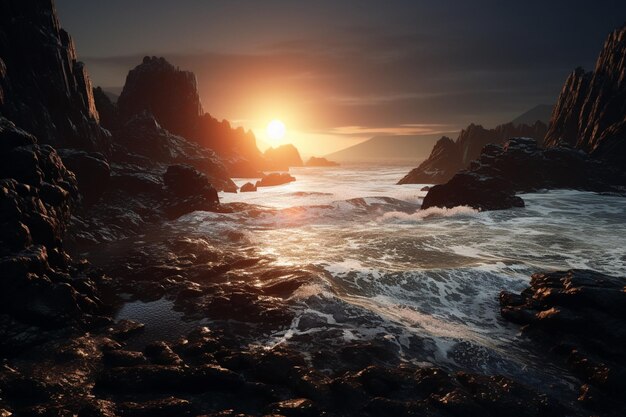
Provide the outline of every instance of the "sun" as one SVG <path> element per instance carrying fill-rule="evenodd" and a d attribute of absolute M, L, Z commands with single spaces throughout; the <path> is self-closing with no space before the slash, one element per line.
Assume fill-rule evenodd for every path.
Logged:
<path fill-rule="evenodd" d="M 268 138 L 272 143 L 272 145 L 278 145 L 285 135 L 286 131 L 286 127 L 284 123 L 277 119 L 273 119 L 267 126 L 267 134 Z"/>

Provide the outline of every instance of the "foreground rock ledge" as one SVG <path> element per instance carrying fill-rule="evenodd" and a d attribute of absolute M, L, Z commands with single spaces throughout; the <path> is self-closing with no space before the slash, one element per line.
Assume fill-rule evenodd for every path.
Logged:
<path fill-rule="evenodd" d="M 558 272 L 532 274 L 530 286 L 518 295 L 503 291 L 500 295 L 501 313 L 506 320 L 523 325 L 522 330 L 542 350 L 548 349 L 552 354 L 565 360 L 566 365 L 584 382 L 579 400 L 586 406 L 607 413 L 601 415 L 625 415 L 626 407 L 624 400 L 626 393 L 626 301 L 626 278 L 610 276 L 589 270 L 571 270 Z"/>

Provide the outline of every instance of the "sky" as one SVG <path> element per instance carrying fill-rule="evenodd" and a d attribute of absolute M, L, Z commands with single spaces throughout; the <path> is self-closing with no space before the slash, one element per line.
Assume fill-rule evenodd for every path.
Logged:
<path fill-rule="evenodd" d="M 401 134 L 428 135 L 452 134 L 472 122 L 490 127 L 509 121 L 538 104 L 554 104 L 567 75 L 578 65 L 591 70 L 608 32 L 626 23 L 626 2 L 607 0 L 585 1 L 516 1 L 336 0 L 298 1 L 292 0 L 110 0 L 99 2 L 79 0 L 56 0 L 62 26 L 73 36 L 80 59 L 86 63 L 94 84 L 119 93 L 129 70 L 140 63 L 144 55 L 163 56 L 176 66 L 195 72 L 204 109 L 216 117 L 253 130 L 259 139 L 267 141 L 265 128 L 272 119 L 282 120 L 288 128 L 284 142 L 292 142 L 306 154 L 325 154 L 377 135 Z"/>

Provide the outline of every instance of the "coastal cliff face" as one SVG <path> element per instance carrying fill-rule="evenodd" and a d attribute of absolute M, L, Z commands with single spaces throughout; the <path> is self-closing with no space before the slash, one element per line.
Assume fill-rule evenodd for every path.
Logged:
<path fill-rule="evenodd" d="M 99 116 L 95 106 L 90 79 L 82 63 L 78 61 L 72 38 L 60 26 L 52 0 L 5 0 L 0 3 L 0 115 L 4 116 L 38 138 L 40 142 L 60 147 L 72 147 L 91 150 L 107 151 L 108 139 L 105 131 L 99 126 Z"/>
<path fill-rule="evenodd" d="M 203 110 L 198 93 L 195 75 L 191 72 L 181 70 L 168 62 L 164 58 L 145 57 L 142 63 L 129 72 L 125 85 L 118 101 L 120 124 L 124 123 L 139 113 L 146 111 L 152 113 L 161 126 L 173 134 L 182 136 L 216 152 L 222 159 L 231 176 L 255 176 L 263 167 L 263 156 L 256 146 L 256 140 L 253 134 L 240 128 L 233 128 L 227 120 L 219 121 Z"/>
<path fill-rule="evenodd" d="M 536 121 L 532 126 L 521 124 L 508 123 L 500 125 L 493 129 L 486 129 L 480 125 L 471 124 L 461 131 L 456 141 L 452 141 L 449 137 L 442 137 L 435 145 L 429 158 L 399 181 L 398 184 L 439 184 L 444 183 L 451 179 L 458 171 L 467 167 L 469 163 L 479 157 L 482 149 L 488 144 L 500 144 L 512 137 L 530 137 L 540 142 L 546 133 L 547 127 L 542 121 Z"/>
<path fill-rule="evenodd" d="M 626 163 L 626 25 L 609 35 L 598 58 L 594 71 L 586 72 L 580 68 L 571 73 L 564 85 L 554 110 L 548 133 L 545 139 L 546 146 L 552 147 L 567 143 L 596 157 L 620 164 Z"/>

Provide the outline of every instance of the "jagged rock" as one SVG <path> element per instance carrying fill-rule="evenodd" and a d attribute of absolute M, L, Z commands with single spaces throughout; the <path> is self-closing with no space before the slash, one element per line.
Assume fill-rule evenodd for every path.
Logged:
<path fill-rule="evenodd" d="M 572 72 L 565 82 L 553 113 L 549 130 L 546 136 L 546 147 L 553 147 L 562 144 L 568 144 L 589 153 L 593 156 L 623 167 L 626 163 L 626 25 L 608 35 L 593 72 L 585 72 L 581 67 Z"/>
<path fill-rule="evenodd" d="M 622 397 L 626 391 L 626 355 L 621 347 L 626 341 L 626 287 L 624 277 L 614 277 L 593 271 L 581 270 L 570 270 L 555 272 L 534 274 L 531 278 L 529 287 L 517 295 L 502 291 L 500 295 L 501 313 L 504 318 L 515 323 L 524 325 L 523 330 L 536 344 L 538 349 L 542 351 L 548 349 L 564 358 L 565 362 L 586 384 L 581 387 L 581 400 L 586 406 L 594 408 L 605 407 L 611 408 L 624 407 L 609 401 L 595 401 L 591 399 L 594 390 L 588 384 L 606 393 L 615 393 Z M 595 393 L 596 398 L 601 394 Z"/>
<path fill-rule="evenodd" d="M 100 125 L 109 130 L 114 130 L 120 128 L 120 118 L 116 104 L 112 102 L 109 97 L 101 87 L 97 87 L 93 89 L 94 103 L 99 115 Z"/>
<path fill-rule="evenodd" d="M 247 182 L 240 187 L 240 192 L 253 192 L 257 191 L 257 186 L 249 182 Z"/>
<path fill-rule="evenodd" d="M 165 184 L 170 192 L 174 197 L 165 209 L 169 218 L 176 218 L 187 213 L 198 210 L 210 210 L 215 208 L 219 204 L 219 200 L 217 192 L 209 182 L 206 176 L 189 165 L 171 165 L 163 176 Z"/>
<path fill-rule="evenodd" d="M 272 147 L 267 149 L 264 153 L 266 161 L 265 169 L 276 171 L 287 171 L 291 167 L 300 167 L 304 165 L 297 149 L 293 144 L 286 144 L 274 148 Z"/>
<path fill-rule="evenodd" d="M 61 29 L 53 2 L 33 0 L 5 0 L 0 5 L 0 114 L 11 120 L 20 127 L 35 135 L 41 142 L 59 146 L 70 146 L 89 150 L 108 151 L 108 135 L 98 124 L 99 116 L 95 107 L 90 79 L 82 63 L 78 62 L 74 44 L 67 32 Z"/>
<path fill-rule="evenodd" d="M 321 157 L 311 157 L 306 163 L 305 165 L 309 167 L 333 167 L 341 165 L 335 161 L 331 161 L 325 158 Z"/>
<path fill-rule="evenodd" d="M 0 240 L 0 313 L 9 315 L 16 321 L 42 328 L 54 328 L 83 323 L 84 314 L 97 312 L 100 303 L 91 280 L 70 275 L 71 258 L 63 251 L 62 241 L 71 215 L 72 206 L 78 195 L 76 177 L 67 169 L 54 149 L 47 145 L 38 146 L 35 138 L 4 118 L 0 118 L 0 141 L 4 149 L 0 156 L 0 227 L 3 231 Z M 1 338 L 0 351 L 11 350 L 11 336 L 4 334 Z"/>
<path fill-rule="evenodd" d="M 397 183 L 400 184 L 417 184 L 421 183 L 436 184 L 443 183 L 450 179 L 456 172 L 462 168 L 462 159 L 456 143 L 444 135 L 435 145 L 428 159 L 423 162 L 420 166 L 412 170 Z"/>
<path fill-rule="evenodd" d="M 221 157 L 231 176 L 241 177 L 257 175 L 264 162 L 261 154 L 256 145 L 256 140 L 251 131 L 246 132 L 241 128 L 233 129 L 228 121 L 219 121 L 203 110 L 197 90 L 195 75 L 190 72 L 181 70 L 167 62 L 164 58 L 145 57 L 142 63 L 129 72 L 124 88 L 118 100 L 118 108 L 122 124 L 143 111 L 150 111 L 162 126 L 170 132 L 184 137 L 214 151 Z"/>
<path fill-rule="evenodd" d="M 564 147 L 540 149 L 533 138 L 512 138 L 502 146 L 489 144 L 485 147 L 479 159 L 471 163 L 468 169 L 458 173 L 447 183 L 433 186 L 424 199 L 422 209 L 433 207 L 451 207 L 465 205 L 482 210 L 495 210 L 524 206 L 522 199 L 515 196 L 515 192 L 528 192 L 542 189 L 569 188 L 599 192 L 618 191 L 626 182 L 623 174 L 590 157 L 582 151 Z"/>
<path fill-rule="evenodd" d="M 493 129 L 486 129 L 479 125 L 471 124 L 465 129 L 461 131 L 456 141 L 444 136 L 435 145 L 428 159 L 423 162 L 398 182 L 398 184 L 441 184 L 447 182 L 460 170 L 465 168 L 473 160 L 479 157 L 482 149 L 488 144 L 501 144 L 506 140 L 512 137 L 528 137 L 536 139 L 541 144 L 548 128 L 542 121 L 537 121 L 531 126 L 520 124 L 508 123 L 500 125 Z"/>
<path fill-rule="evenodd" d="M 263 176 L 260 180 L 256 182 L 256 187 L 276 186 L 284 184 L 295 181 L 296 178 L 287 173 L 271 173 Z"/>
<path fill-rule="evenodd" d="M 174 133 L 188 137 L 194 130 L 200 116 L 204 113 L 201 104 L 195 75 L 189 71 L 183 71 L 161 58 L 145 56 L 141 64 L 129 71 L 124 87 L 118 100 L 119 112 L 123 122 L 130 120 L 134 116 L 144 111 L 150 111 L 163 127 Z"/>
<path fill-rule="evenodd" d="M 115 150 L 112 157 L 115 161 L 138 164 L 142 166 L 153 167 L 160 167 L 164 165 L 181 164 L 189 164 L 208 176 L 212 184 L 219 190 L 235 190 L 236 186 L 232 181 L 224 165 L 216 154 L 211 150 L 189 141 L 182 137 L 174 135 L 161 127 L 152 114 L 145 112 L 134 116 L 119 129 L 113 132 L 113 141 L 115 145 Z"/>

